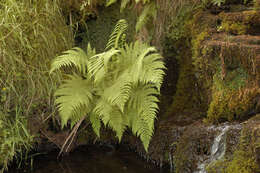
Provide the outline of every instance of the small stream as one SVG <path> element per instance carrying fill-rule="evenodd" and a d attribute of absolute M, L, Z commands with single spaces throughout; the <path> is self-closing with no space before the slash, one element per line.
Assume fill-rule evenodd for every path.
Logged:
<path fill-rule="evenodd" d="M 10 169 L 7 173 L 22 173 L 26 172 L 31 173 L 167 173 L 170 171 L 157 168 L 149 164 L 141 159 L 135 154 L 124 149 L 120 149 L 112 151 L 108 148 L 92 146 L 84 146 L 71 153 L 70 155 L 62 157 L 60 160 L 57 160 L 58 151 L 54 152 L 44 155 L 40 155 L 34 159 L 33 165 L 34 165 L 32 170 L 22 169 L 19 170 L 15 169 Z"/>
<path fill-rule="evenodd" d="M 210 164 L 216 162 L 214 161 L 219 160 L 223 158 L 225 154 L 226 150 L 226 134 L 228 130 L 229 130 L 231 126 L 227 125 L 224 125 L 224 126 L 216 128 L 214 129 L 220 129 L 220 133 L 214 138 L 214 141 L 211 147 L 211 152 L 210 157 L 203 162 L 198 164 L 198 167 L 196 168 L 199 170 L 193 173 L 207 173 L 206 168 L 206 166 Z M 236 128 L 234 125 L 233 128 Z"/>

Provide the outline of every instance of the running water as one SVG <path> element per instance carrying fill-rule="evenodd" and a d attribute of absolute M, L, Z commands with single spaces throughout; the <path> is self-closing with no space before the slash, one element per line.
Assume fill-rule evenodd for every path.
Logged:
<path fill-rule="evenodd" d="M 230 126 L 228 125 L 225 126 L 221 128 L 221 132 L 216 138 L 215 136 L 214 142 L 211 148 L 211 153 L 210 158 L 206 160 L 198 165 L 198 171 L 194 172 L 195 173 L 207 173 L 205 169 L 206 169 L 206 165 L 210 164 L 217 160 L 222 159 L 225 154 L 226 149 L 226 145 L 225 136 L 226 132 L 229 130 Z"/>

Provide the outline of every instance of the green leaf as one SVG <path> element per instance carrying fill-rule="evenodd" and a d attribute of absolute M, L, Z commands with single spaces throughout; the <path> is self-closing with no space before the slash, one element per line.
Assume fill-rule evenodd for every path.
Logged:
<path fill-rule="evenodd" d="M 60 114 L 62 124 L 62 128 L 65 124 L 67 124 L 68 120 L 72 118 L 79 120 L 82 116 L 86 116 L 86 112 L 78 111 L 84 108 L 83 107 L 89 108 L 92 100 L 93 98 L 93 86 L 90 80 L 84 79 L 83 78 L 75 74 L 73 75 L 68 75 L 69 79 L 64 81 L 64 82 L 60 87 L 55 93 L 56 98 L 55 102 L 58 106 L 58 107 Z"/>
<path fill-rule="evenodd" d="M 119 42 L 123 40 L 121 39 L 120 39 L 123 35 L 126 30 L 127 30 L 128 26 L 127 22 L 125 21 L 127 20 L 122 19 L 118 21 L 112 33 L 111 34 L 108 42 L 105 49 L 106 50 L 113 48 L 117 49 L 118 47 L 119 49 L 119 45 L 123 45 L 125 43 L 121 43 Z"/>
<path fill-rule="evenodd" d="M 90 121 L 93 129 L 95 133 L 99 138 L 100 136 L 100 131 L 101 125 L 101 121 L 99 117 L 99 116 L 92 112 L 91 114 L 90 112 Z"/>

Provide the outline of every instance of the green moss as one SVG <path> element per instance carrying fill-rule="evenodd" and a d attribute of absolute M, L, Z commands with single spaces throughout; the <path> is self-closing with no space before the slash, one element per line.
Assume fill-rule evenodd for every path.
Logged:
<path fill-rule="evenodd" d="M 255 10 L 252 10 L 248 11 L 239 12 L 229 13 L 225 13 L 223 12 L 219 14 L 220 19 L 222 19 L 222 22 L 219 28 L 217 29 L 220 31 L 224 31 L 228 33 L 239 35 L 244 34 L 253 34 L 256 32 L 258 32 L 256 28 L 258 28 L 259 23 L 259 19 L 260 15 L 259 11 Z"/>
<path fill-rule="evenodd" d="M 223 72 L 221 68 L 218 68 L 218 70 L 214 76 L 213 77 L 213 84 L 215 88 L 217 91 L 225 91 L 223 92 L 230 90 L 236 90 L 245 86 L 248 75 L 245 70 L 241 69 L 243 68 L 239 68 L 232 70 L 228 70 L 230 71 Z M 225 73 L 227 74 L 222 74 Z"/>
<path fill-rule="evenodd" d="M 194 11 L 194 9 L 195 7 L 191 5 L 188 1 L 184 1 L 184 2 L 183 6 L 182 4 L 179 11 L 177 12 L 176 12 L 175 16 L 173 16 L 169 25 L 168 27 L 167 25 L 167 36 L 170 38 L 174 41 L 178 40 L 187 36 L 188 34 L 186 27 L 187 26 L 185 26 Z"/>
<path fill-rule="evenodd" d="M 174 154 L 174 162 L 175 172 L 178 173 L 186 172 L 190 172 L 191 168 L 190 167 L 192 164 L 193 160 L 191 160 L 189 156 L 191 155 L 190 150 L 191 150 L 190 145 L 191 143 L 189 135 L 185 134 L 181 138 L 179 142 L 177 143 L 176 150 Z"/>
<path fill-rule="evenodd" d="M 193 38 L 191 42 L 192 44 L 193 56 L 194 58 L 199 57 L 200 53 L 199 50 L 201 49 L 202 43 L 205 39 L 209 37 L 209 33 L 206 31 L 201 32 L 200 34 L 196 35 L 194 39 Z"/>
<path fill-rule="evenodd" d="M 192 16 L 186 17 L 184 21 L 182 21 L 182 28 L 179 32 L 183 32 L 181 38 L 177 41 L 175 41 L 175 45 L 178 45 L 179 58 L 179 76 L 176 89 L 176 94 L 174 95 L 172 107 L 171 105 L 170 110 L 170 114 L 174 114 L 182 112 L 189 113 L 194 115 L 196 114 L 202 116 L 206 114 L 207 107 L 208 101 L 208 95 L 204 94 L 211 84 L 211 80 L 207 77 L 210 75 L 208 72 L 203 74 L 201 72 L 205 69 L 209 69 L 210 64 L 205 56 L 211 52 L 212 52 L 212 48 L 208 46 L 204 46 L 203 42 L 209 38 L 210 34 L 210 28 L 214 28 L 217 22 L 215 16 L 206 11 L 201 8 L 197 8 L 191 12 Z M 182 41 L 182 46 L 177 44 Z"/>
<path fill-rule="evenodd" d="M 207 169 L 206 167 L 208 173 L 255 173 L 260 171 L 260 168 L 256 160 L 257 153 L 256 152 L 256 148 L 259 146 L 260 142 L 258 138 L 259 133 L 259 129 L 254 131 L 252 127 L 244 127 L 241 133 L 240 140 L 238 147 L 235 151 L 234 150 L 233 156 L 227 157 L 223 160 L 219 160 L 207 166 Z"/>
<path fill-rule="evenodd" d="M 223 31 L 222 30 L 229 33 L 234 34 L 243 35 L 241 34 L 246 34 L 247 30 L 248 30 L 248 26 L 244 24 L 239 22 L 229 21 L 224 21 L 219 28 L 219 31 Z"/>
<path fill-rule="evenodd" d="M 168 110 L 166 114 L 169 116 L 174 116 L 179 115 L 184 116 L 187 112 L 190 119 L 197 118 L 202 114 L 204 114 L 200 112 L 206 111 L 207 108 L 202 99 L 204 99 L 203 95 L 201 95 L 203 91 L 199 89 L 199 85 L 196 78 L 194 74 L 194 66 L 192 62 L 191 52 L 186 50 L 187 51 L 183 51 L 182 57 L 179 60 L 180 65 L 179 70 L 179 75 L 176 88 L 176 92 L 174 96 L 173 97 L 173 101 L 172 105 L 168 108 Z M 185 114 L 180 115 L 182 114 L 180 113 L 185 113 Z"/>
<path fill-rule="evenodd" d="M 253 84 L 249 84 L 248 80 L 249 78 L 248 73 L 242 68 L 238 68 L 230 70 L 231 69 L 226 68 L 224 63 L 224 65 L 217 65 L 219 66 L 216 72 L 213 77 L 212 92 L 212 97 L 207 114 L 207 118 L 205 122 L 217 123 L 218 122 L 238 120 L 243 120 L 247 118 L 249 111 L 253 110 L 255 105 L 255 101 L 254 99 L 260 92 L 258 88 Z"/>
<path fill-rule="evenodd" d="M 205 39 L 209 37 L 209 33 L 206 31 L 204 31 L 195 36 L 194 37 L 191 42 L 192 46 L 192 52 L 193 64 L 195 67 L 197 71 L 198 71 L 206 66 L 203 65 L 208 64 L 207 59 L 203 58 L 204 56 L 202 55 L 206 55 L 208 51 L 206 48 L 202 48 L 203 44 L 202 43 Z"/>
<path fill-rule="evenodd" d="M 260 92 L 253 88 L 242 88 L 244 89 L 235 90 L 213 91 L 212 100 L 209 107 L 206 122 L 214 123 L 218 122 L 238 120 L 243 120 L 247 118 L 248 118 L 248 111 L 252 110 L 254 107 L 254 99 L 259 93 Z"/>
<path fill-rule="evenodd" d="M 235 151 L 232 161 L 230 162 L 229 163 L 226 169 L 226 173 L 235 173 L 233 172 L 240 173 L 255 173 L 259 171 L 260 171 L 260 168 L 258 164 L 257 166 L 256 159 L 255 149 L 258 141 L 256 140 L 257 134 L 255 136 L 254 132 L 246 128 L 244 128 L 241 135 L 240 142 L 238 150 Z M 258 134 L 259 136 L 259 132 L 258 130 Z"/>
<path fill-rule="evenodd" d="M 225 169 L 227 166 L 227 160 L 223 159 L 225 160 L 218 160 L 213 163 L 212 163 L 206 167 L 207 173 L 225 173 Z"/>

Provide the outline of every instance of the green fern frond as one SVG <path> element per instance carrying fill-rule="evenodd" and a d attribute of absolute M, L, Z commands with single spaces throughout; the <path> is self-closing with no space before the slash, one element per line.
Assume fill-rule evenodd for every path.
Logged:
<path fill-rule="evenodd" d="M 59 112 L 60 114 L 62 127 L 67 124 L 68 120 L 73 118 L 77 120 L 81 119 L 81 117 L 85 116 L 87 112 L 83 112 L 83 114 L 81 110 L 85 107 L 88 108 L 90 107 L 93 96 L 93 86 L 90 80 L 84 79 L 76 74 L 72 75 L 68 75 L 69 79 L 64 81 L 64 82 L 60 87 L 55 93 L 56 98 L 55 102 L 58 106 Z"/>
<path fill-rule="evenodd" d="M 137 136 L 140 136 L 140 138 L 143 144 L 146 151 L 148 151 L 149 144 L 153 134 L 153 129 L 152 131 L 146 123 L 146 121 L 140 121 L 140 123 L 138 123 L 143 125 L 139 127 L 141 128 L 138 131 Z"/>
<path fill-rule="evenodd" d="M 70 50 L 63 52 L 63 55 L 56 57 L 53 61 L 51 65 L 50 73 L 61 68 L 62 67 L 70 66 L 74 66 L 78 69 L 80 73 L 85 74 L 88 61 L 90 57 L 96 54 L 94 49 L 91 48 L 90 44 L 88 44 L 87 53 L 87 54 L 80 48 L 77 47 L 73 48 Z"/>
<path fill-rule="evenodd" d="M 155 2 L 152 2 L 150 3 L 146 5 L 145 5 L 144 9 L 139 17 L 138 17 L 136 25 L 136 32 L 140 31 L 140 30 L 151 18 L 155 18 L 157 14 L 157 11 Z"/>
<path fill-rule="evenodd" d="M 115 56 L 120 53 L 120 50 L 116 50 L 112 48 L 112 49 L 109 50 L 103 53 L 101 53 L 91 57 L 90 59 L 89 68 L 89 73 L 94 77 L 94 81 L 97 83 L 102 80 L 104 79 L 105 75 L 108 71 L 108 65 L 112 57 Z"/>
<path fill-rule="evenodd" d="M 127 20 L 122 19 L 118 21 L 114 29 L 109 38 L 109 40 L 106 46 L 105 50 L 112 49 L 110 48 L 115 48 L 115 49 L 119 48 L 119 45 L 121 45 L 124 44 L 119 42 L 124 40 L 120 39 L 123 35 L 126 30 L 127 30 L 128 25 L 126 21 Z"/>
<path fill-rule="evenodd" d="M 165 73 L 164 70 L 166 69 L 164 63 L 163 63 L 161 55 L 157 53 L 155 48 L 153 47 L 149 47 L 149 46 L 138 41 L 137 40 L 134 44 L 126 45 L 124 49 L 121 50 L 121 54 L 120 54 L 124 60 L 124 63 L 126 63 L 130 73 L 133 79 L 132 79 L 134 83 L 142 82 L 147 83 L 154 83 L 158 90 L 159 89 L 163 80 L 163 77 Z"/>
<path fill-rule="evenodd" d="M 147 141 L 143 141 L 143 139 L 148 139 L 148 136 L 150 136 L 149 139 L 150 139 L 153 133 L 154 127 L 154 120 L 159 109 L 157 104 L 159 101 L 157 97 L 159 95 L 159 91 L 152 85 L 146 84 L 145 85 L 141 85 L 134 87 L 128 103 L 128 110 L 130 125 L 132 128 L 133 133 L 140 137 L 144 145 L 144 146 L 149 144 L 149 142 Z"/>
<path fill-rule="evenodd" d="M 53 61 L 51 65 L 51 68 L 50 73 L 51 73 L 56 70 L 59 69 L 64 66 L 64 67 L 69 66 L 73 66 L 73 65 L 81 72 L 85 72 L 85 68 L 87 63 L 86 55 L 84 51 L 82 49 L 75 47 L 70 50 L 63 52 L 63 55 L 56 57 Z"/>
<path fill-rule="evenodd" d="M 107 125 L 111 117 L 110 117 L 113 110 L 112 104 L 111 106 L 110 103 L 103 97 L 101 97 L 101 98 L 97 100 L 96 105 L 93 111 L 97 116 L 101 119 L 105 126 Z"/>
<path fill-rule="evenodd" d="M 141 117 L 135 111 L 131 110 L 131 111 L 128 115 L 132 117 L 132 126 L 131 126 L 133 134 L 140 138 L 143 144 L 146 151 L 148 151 L 149 144 L 153 134 L 153 129 L 151 129 L 145 120 Z"/>
<path fill-rule="evenodd" d="M 154 83 L 157 89 L 160 91 L 160 88 L 163 81 L 163 76 L 164 78 L 166 68 L 161 55 L 157 53 L 153 52 L 155 53 L 148 54 L 143 60 L 143 67 L 142 74 L 140 74 L 140 80 L 144 82 L 145 83 Z"/>
<path fill-rule="evenodd" d="M 110 103 L 111 104 L 118 107 L 122 113 L 123 111 L 124 113 L 124 108 L 125 104 L 129 98 L 132 87 L 132 85 L 130 75 L 129 73 L 125 72 L 119 76 L 114 84 L 109 87 L 107 87 L 104 91 L 103 95 Z"/>
<path fill-rule="evenodd" d="M 108 123 L 109 127 L 111 127 L 116 133 L 116 135 L 119 140 L 119 142 L 120 142 L 123 135 L 123 133 L 125 130 L 127 126 L 126 127 L 127 123 L 127 118 L 123 115 L 121 111 L 117 109 L 113 109 L 115 110 L 111 113 L 110 119 Z"/>
<path fill-rule="evenodd" d="M 81 104 L 81 105 L 76 107 L 73 111 L 69 119 L 70 120 L 70 124 L 69 122 L 71 129 L 75 126 L 73 125 L 75 125 L 84 117 L 86 116 L 90 109 L 90 108 L 85 105 Z M 67 123 L 64 124 L 64 125 L 65 126 Z"/>
<path fill-rule="evenodd" d="M 101 123 L 100 117 L 93 112 L 91 112 L 89 116 L 90 120 L 93 130 L 98 137 L 100 137 L 100 133 Z"/>

